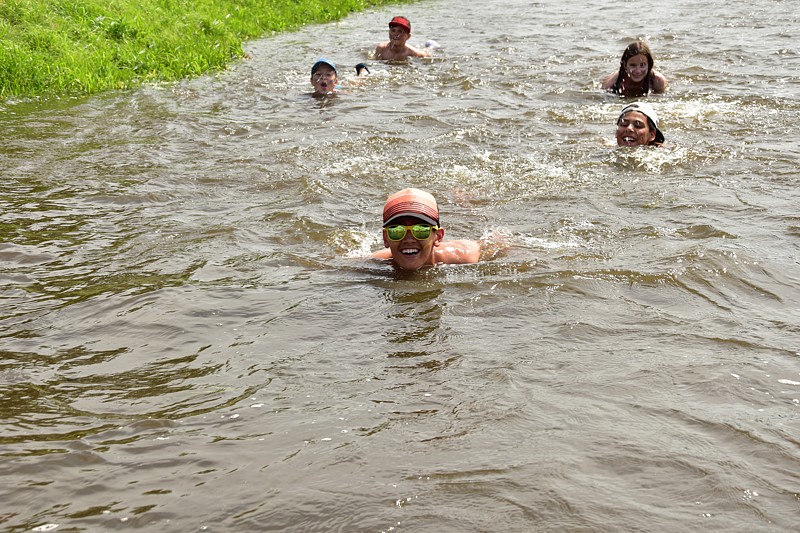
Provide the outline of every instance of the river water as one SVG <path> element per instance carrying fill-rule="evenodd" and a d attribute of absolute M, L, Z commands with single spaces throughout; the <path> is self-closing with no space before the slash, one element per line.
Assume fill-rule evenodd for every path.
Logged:
<path fill-rule="evenodd" d="M 656 4 L 430 0 L 351 16 L 342 21 L 246 43 L 252 58 L 205 78 L 88 98 L 3 103 L 0 203 L 2 477 L 0 527 L 4 531 L 302 531 L 429 532 L 560 531 L 796 531 L 800 509 L 800 233 L 797 125 L 800 121 L 797 2 L 768 0 L 719 4 L 680 0 Z M 448 237 L 486 240 L 483 262 L 406 274 L 359 256 L 379 248 L 380 214 L 386 196 L 409 185 L 437 195 Z M 598 89 L 630 40 L 645 36 L 672 87 L 652 98 L 670 146 L 660 149 L 617 149 L 613 123 L 624 102 Z M 413 21 L 412 43 L 439 41 L 433 58 L 384 65 L 367 57 L 397 13 Z M 339 62 L 347 93 L 327 101 L 310 98 L 309 68 L 320 54 Z M 367 60 L 373 74 L 355 84 L 352 65 Z"/>

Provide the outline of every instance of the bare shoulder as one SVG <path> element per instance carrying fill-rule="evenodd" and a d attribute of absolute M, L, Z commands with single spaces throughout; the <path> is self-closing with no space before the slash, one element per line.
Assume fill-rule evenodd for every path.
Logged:
<path fill-rule="evenodd" d="M 653 78 L 652 83 L 652 88 L 653 92 L 659 93 L 663 92 L 667 89 L 668 85 L 668 81 L 665 76 L 661 73 L 653 69 L 652 74 Z"/>
<path fill-rule="evenodd" d="M 376 60 L 386 59 L 382 56 L 384 56 L 389 46 L 390 42 L 382 42 L 377 45 L 373 55 Z"/>
<path fill-rule="evenodd" d="M 619 71 L 616 71 L 607 77 L 602 83 L 601 88 L 604 89 L 608 89 L 612 88 L 618 79 Z"/>
<path fill-rule="evenodd" d="M 436 255 L 437 263 L 454 264 L 465 264 L 478 262 L 480 258 L 481 247 L 479 242 L 470 240 L 455 240 L 451 241 L 442 241 L 436 251 Z"/>

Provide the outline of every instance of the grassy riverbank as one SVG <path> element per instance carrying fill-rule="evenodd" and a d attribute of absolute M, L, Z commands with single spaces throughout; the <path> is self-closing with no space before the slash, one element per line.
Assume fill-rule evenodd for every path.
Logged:
<path fill-rule="evenodd" d="M 224 67 L 232 60 L 243 57 L 243 41 L 278 32 L 294 30 L 305 24 L 329 22 L 369 7 L 409 2 L 401 0 L 0 0 L 0 99 L 66 94 L 90 94 L 112 89 L 128 88 L 144 82 L 177 80 Z"/>

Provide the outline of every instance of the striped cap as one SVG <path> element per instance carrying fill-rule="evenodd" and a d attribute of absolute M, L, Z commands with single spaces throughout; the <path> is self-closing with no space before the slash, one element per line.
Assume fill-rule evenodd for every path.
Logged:
<path fill-rule="evenodd" d="M 408 216 L 417 218 L 435 226 L 439 226 L 439 213 L 437 203 L 434 197 L 430 194 L 424 191 L 413 188 L 407 188 L 393 194 L 388 198 L 383 211 L 383 222 L 385 226 L 391 223 L 395 220 L 401 217 Z"/>

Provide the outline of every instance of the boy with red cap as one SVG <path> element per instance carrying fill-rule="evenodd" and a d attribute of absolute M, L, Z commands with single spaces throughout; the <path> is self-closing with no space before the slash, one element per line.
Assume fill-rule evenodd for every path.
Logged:
<path fill-rule="evenodd" d="M 429 57 L 431 53 L 427 50 L 421 50 L 406 44 L 411 35 L 411 27 L 408 19 L 401 16 L 396 16 L 389 23 L 389 40 L 377 45 L 374 54 L 375 59 L 380 60 L 392 60 L 403 59 L 409 57 Z"/>
<path fill-rule="evenodd" d="M 413 188 L 407 188 L 393 194 L 387 199 L 383 212 L 383 238 L 385 249 L 372 254 L 371 258 L 391 260 L 394 265 L 405 270 L 413 270 L 438 264 L 462 264 L 479 262 L 481 247 L 479 242 L 468 240 L 443 241 L 444 229 L 440 226 L 438 206 L 434 196 L 424 191 Z"/>

